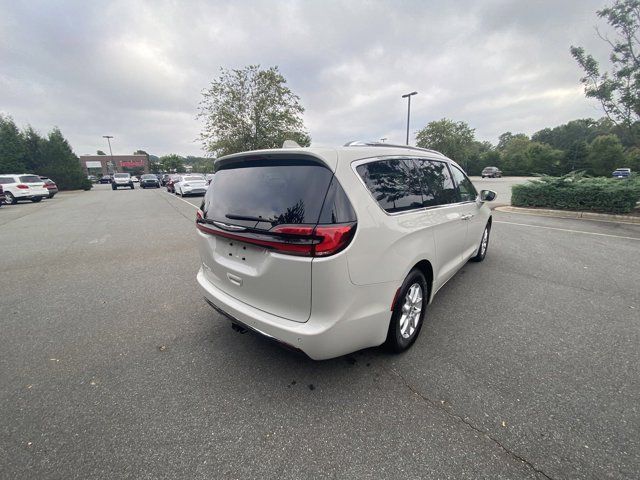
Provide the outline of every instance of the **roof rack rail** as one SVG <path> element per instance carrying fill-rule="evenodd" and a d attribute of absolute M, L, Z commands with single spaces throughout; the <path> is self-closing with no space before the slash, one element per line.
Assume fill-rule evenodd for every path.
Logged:
<path fill-rule="evenodd" d="M 441 152 L 431 149 L 424 148 L 405 145 L 394 144 L 379 142 L 352 141 L 351 141 L 344 144 L 345 147 L 358 146 L 380 147 L 401 148 L 426 152 L 433 153 L 444 156 Z"/>

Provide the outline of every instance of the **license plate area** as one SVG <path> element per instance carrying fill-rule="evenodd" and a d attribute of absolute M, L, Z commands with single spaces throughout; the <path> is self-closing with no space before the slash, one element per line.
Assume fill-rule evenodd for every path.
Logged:
<path fill-rule="evenodd" d="M 242 265 L 246 265 L 254 267 L 258 265 L 267 253 L 267 249 L 235 240 L 226 239 L 218 237 L 217 240 L 216 253 L 218 254 L 221 261 L 228 261 Z"/>

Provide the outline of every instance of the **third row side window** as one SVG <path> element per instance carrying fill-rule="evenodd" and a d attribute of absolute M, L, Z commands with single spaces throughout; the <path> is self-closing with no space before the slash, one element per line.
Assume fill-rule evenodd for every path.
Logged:
<path fill-rule="evenodd" d="M 386 211 L 390 213 L 398 212 L 420 208 L 455 203 L 457 199 L 457 193 L 446 163 L 442 162 L 423 159 L 392 159 L 372 162 L 361 165 L 355 168 L 381 207 Z"/>

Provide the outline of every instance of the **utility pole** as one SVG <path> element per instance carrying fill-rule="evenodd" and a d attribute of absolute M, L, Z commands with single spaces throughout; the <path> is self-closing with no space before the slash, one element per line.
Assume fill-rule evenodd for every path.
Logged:
<path fill-rule="evenodd" d="M 114 163 L 112 150 L 110 142 L 110 139 L 114 138 L 113 136 L 109 135 L 104 135 L 103 138 L 106 138 L 108 142 L 110 152 L 111 162 L 111 168 L 114 169 L 114 171 L 108 173 L 112 174 L 115 173 L 115 163 Z"/>
<path fill-rule="evenodd" d="M 402 98 L 407 98 L 408 100 L 407 124 L 406 133 L 406 145 L 409 145 L 409 140 L 410 118 L 410 114 L 411 96 L 415 95 L 419 92 L 416 91 L 402 95 Z"/>

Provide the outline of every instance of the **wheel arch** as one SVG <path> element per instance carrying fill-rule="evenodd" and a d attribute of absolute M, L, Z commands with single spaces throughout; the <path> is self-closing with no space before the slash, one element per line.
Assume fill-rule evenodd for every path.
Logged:
<path fill-rule="evenodd" d="M 424 275 L 427 282 L 427 286 L 428 290 L 427 294 L 428 298 L 428 303 L 431 303 L 433 288 L 433 266 L 429 260 L 423 259 L 414 265 L 410 270 L 411 271 L 415 269 L 420 271 Z"/>

